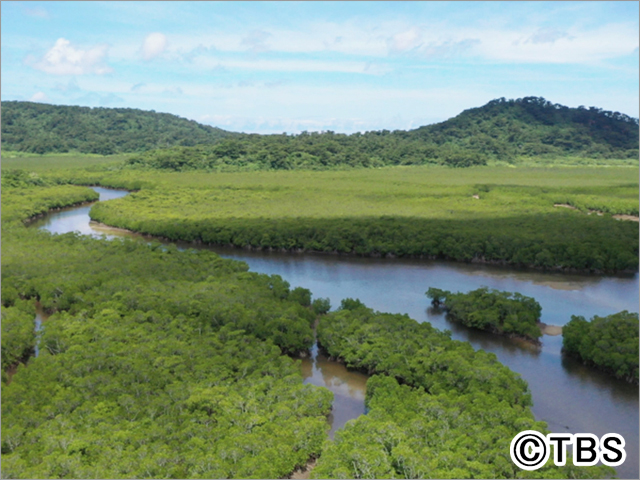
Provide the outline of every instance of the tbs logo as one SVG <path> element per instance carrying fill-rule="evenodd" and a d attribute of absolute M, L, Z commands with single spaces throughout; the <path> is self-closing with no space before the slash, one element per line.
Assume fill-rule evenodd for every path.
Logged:
<path fill-rule="evenodd" d="M 600 461 L 605 465 L 613 467 L 621 465 L 626 460 L 626 453 L 624 449 L 625 441 L 621 435 L 614 433 L 605 434 L 599 439 L 595 435 L 588 433 L 571 434 L 567 433 L 552 433 L 545 436 L 539 432 L 531 430 L 527 430 L 517 434 L 511 442 L 510 453 L 512 460 L 520 469 L 531 471 L 536 470 L 545 465 L 550 455 L 550 446 L 554 445 L 554 465 L 559 466 L 565 466 L 567 457 L 566 451 L 567 445 L 573 445 L 573 465 L 578 466 L 594 466 Z"/>

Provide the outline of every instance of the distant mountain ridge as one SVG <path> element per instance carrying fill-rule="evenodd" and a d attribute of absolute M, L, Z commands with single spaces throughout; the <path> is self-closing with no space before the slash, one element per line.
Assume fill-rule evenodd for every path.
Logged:
<path fill-rule="evenodd" d="M 333 168 L 342 166 L 369 167 L 393 165 L 440 164 L 454 166 L 484 165 L 490 160 L 511 160 L 521 157 L 566 157 L 638 159 L 639 119 L 593 107 L 572 108 L 552 103 L 541 97 L 525 97 L 517 100 L 495 99 L 483 106 L 466 110 L 449 120 L 411 130 L 385 130 L 347 135 L 331 132 L 271 135 L 233 133 L 168 114 L 131 109 L 120 109 L 56 106 L 25 102 L 2 102 L 2 145 L 3 149 L 37 153 L 76 151 L 83 153 L 140 153 L 130 161 L 131 168 L 152 168 L 182 170 Z"/>
<path fill-rule="evenodd" d="M 187 146 L 213 143 L 234 133 L 206 125 L 171 114 L 125 108 L 111 108 L 50 105 L 30 102 L 8 101 L 2 103 L 2 118 L 1 125 L 3 149 L 33 153 L 59 153 L 72 151 L 105 155 L 136 152 L 179 145 Z"/>

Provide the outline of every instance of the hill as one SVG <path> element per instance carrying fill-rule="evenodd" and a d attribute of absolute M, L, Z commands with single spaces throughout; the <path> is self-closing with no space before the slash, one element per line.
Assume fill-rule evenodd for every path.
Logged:
<path fill-rule="evenodd" d="M 481 107 L 467 110 L 447 121 L 407 131 L 382 130 L 348 135 L 331 132 L 268 135 L 232 133 L 172 115 L 131 109 L 120 109 L 55 106 L 24 102 L 4 102 L 2 114 L 2 145 L 4 149 L 40 153 L 73 151 L 104 154 L 136 152 L 141 154 L 129 159 L 129 167 L 169 170 L 231 170 L 316 169 L 435 164 L 462 167 L 485 164 L 489 161 L 513 161 L 522 157 L 541 158 L 638 159 L 638 120 L 617 112 L 604 111 L 594 107 L 571 108 L 553 103 L 539 97 L 526 97 L 518 100 L 496 99 Z"/>
<path fill-rule="evenodd" d="M 418 140 L 437 145 L 453 145 L 498 159 L 507 159 L 519 156 L 555 155 L 560 156 L 569 154 L 591 158 L 637 158 L 639 137 L 638 119 L 616 112 L 605 111 L 595 107 L 586 107 L 571 108 L 550 102 L 540 97 L 526 97 L 518 100 L 495 99 L 481 107 L 466 110 L 457 116 L 444 122 L 419 128 L 405 133 L 397 132 L 393 134 L 409 139 Z"/>
<path fill-rule="evenodd" d="M 341 167 L 379 167 L 383 166 L 436 164 L 460 167 L 485 164 L 489 161 L 512 161 L 524 157 L 557 159 L 571 157 L 595 159 L 638 159 L 638 120 L 616 112 L 610 112 L 595 108 L 571 108 L 551 103 L 542 98 L 527 97 L 515 100 L 496 99 L 481 107 L 468 110 L 444 122 L 408 131 L 375 131 L 348 135 L 331 132 L 273 135 L 241 134 L 224 140 L 215 145 L 175 148 L 148 152 L 130 159 L 129 164 L 132 168 L 145 168 L 180 171 L 201 169 L 218 171 L 222 170 L 321 169 Z"/>
<path fill-rule="evenodd" d="M 233 133 L 229 132 L 170 114 L 126 108 L 96 108 L 73 106 L 50 105 L 30 102 L 9 101 L 2 103 L 2 149 L 7 150 L 34 153 L 59 153 L 71 151 L 106 155 L 118 153 L 129 153 L 181 145 L 211 144 Z"/>

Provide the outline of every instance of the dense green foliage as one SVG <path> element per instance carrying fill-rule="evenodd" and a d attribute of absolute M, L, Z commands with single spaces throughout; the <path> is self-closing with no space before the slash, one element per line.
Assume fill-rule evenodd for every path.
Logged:
<path fill-rule="evenodd" d="M 452 320 L 459 322 L 466 326 L 496 333 L 519 336 L 536 341 L 542 334 L 538 325 L 542 309 L 539 303 L 533 298 L 524 296 L 519 293 L 503 292 L 485 287 L 466 293 L 455 293 L 431 287 L 425 294 L 431 299 L 434 306 L 445 309 Z"/>
<path fill-rule="evenodd" d="M 464 150 L 452 145 L 438 146 L 416 139 L 410 139 L 382 132 L 346 135 L 332 132 L 314 133 L 304 132 L 298 135 L 270 135 L 246 134 L 224 140 L 217 144 L 192 147 L 177 147 L 146 152 L 133 157 L 126 162 L 130 168 L 159 169 L 175 171 L 204 170 L 210 171 L 311 169 L 316 170 L 343 168 L 435 164 L 462 167 L 487 164 L 486 157 L 470 150 Z"/>
<path fill-rule="evenodd" d="M 303 385 L 299 364 L 281 353 L 307 350 L 313 342 L 311 296 L 306 289 L 292 289 L 279 277 L 250 273 L 245 263 L 223 259 L 209 251 L 185 251 L 137 241 L 108 241 L 72 234 L 52 236 L 43 231 L 25 228 L 21 219 L 43 207 L 75 202 L 77 197 L 94 195 L 92 190 L 80 187 L 23 185 L 3 188 L 2 203 L 11 205 L 9 218 L 3 215 L 2 274 L 3 369 L 33 346 L 33 300 L 38 299 L 46 311 L 55 312 L 44 324 L 39 357 L 29 359 L 2 388 L 2 476 L 13 478 L 118 478 L 129 477 L 282 478 L 321 453 L 332 396 L 326 389 Z"/>
<path fill-rule="evenodd" d="M 223 130 L 205 125 L 170 114 L 124 108 L 96 108 L 73 106 L 61 106 L 27 102 L 8 101 L 2 103 L 2 150 L 8 150 L 34 153 L 67 152 L 72 151 L 105 155 L 126 152 L 136 152 L 179 145 L 192 145 L 212 143 L 232 134 Z"/>
<path fill-rule="evenodd" d="M 319 455 L 321 460 L 312 475 L 334 477 L 511 477 L 524 476 L 508 458 L 508 443 L 516 432 L 528 428 L 544 431 L 544 423 L 536 422 L 529 408 L 531 399 L 525 382 L 490 355 L 404 316 L 373 313 L 356 300 L 346 300 L 341 310 L 321 318 L 317 332 L 322 346 L 351 366 L 379 374 L 367 386 L 368 413 L 338 432 L 335 443 L 326 440 L 331 393 L 302 383 L 298 364 L 283 354 L 307 350 L 313 341 L 312 322 L 331 307 L 326 299 L 313 299 L 308 289 L 292 288 L 279 277 L 251 273 L 243 262 L 225 260 L 208 251 L 179 251 L 174 247 L 127 240 L 105 241 L 73 234 L 55 236 L 23 226 L 23 220 L 48 208 L 95 199 L 94 191 L 61 183 L 94 184 L 143 189 L 135 194 L 179 225 L 191 210 L 198 216 L 207 212 L 201 202 L 223 219 L 244 211 L 250 220 L 271 209 L 275 217 L 297 218 L 287 213 L 297 197 L 296 209 L 312 220 L 327 210 L 338 216 L 359 206 L 431 212 L 438 222 L 457 218 L 460 224 L 482 210 L 469 195 L 479 193 L 489 214 L 499 219 L 505 210 L 548 208 L 547 214 L 623 226 L 609 218 L 590 217 L 579 211 L 560 211 L 548 205 L 559 193 L 574 198 L 588 194 L 614 211 L 632 204 L 628 197 L 638 188 L 622 172 L 556 171 L 541 188 L 530 171 L 512 173 L 509 182 L 520 175 L 522 186 L 477 185 L 486 171 L 469 169 L 453 177 L 448 169 L 368 171 L 358 179 L 319 174 L 197 175 L 99 170 L 43 173 L 10 172 L 3 176 L 2 304 L 6 311 L 27 310 L 35 298 L 52 315 L 44 325 L 39 356 L 28 361 L 2 389 L 2 476 L 17 478 L 116 478 L 131 477 L 280 478 Z M 547 466 L 534 474 L 549 477 L 612 476 L 612 469 Z M 348 203 L 338 194 L 358 185 Z M 499 184 L 501 169 L 489 173 Z M 417 192 L 431 192 L 425 203 Z M 26 334 L 17 346 L 29 344 Z M 121 206 L 121 199 L 104 203 Z"/>
<path fill-rule="evenodd" d="M 16 188 L 11 185 L 15 180 L 19 186 L 24 178 L 23 171 L 14 176 L 10 173 L 2 173 L 2 223 L 18 220 L 25 220 L 44 213 L 51 209 L 98 200 L 99 195 L 93 190 L 81 187 L 67 185 L 61 186 L 46 185 L 38 186 L 41 180 L 38 176 L 28 178 L 37 184 L 27 187 L 23 183 L 21 188 Z"/>
<path fill-rule="evenodd" d="M 409 256 L 509 264 L 551 269 L 573 269 L 587 271 L 636 271 L 638 262 L 638 227 L 635 223 L 618 221 L 608 216 L 588 215 L 589 210 L 600 210 L 608 213 L 638 215 L 637 170 L 632 168 L 613 171 L 602 169 L 517 169 L 481 168 L 464 170 L 465 174 L 438 167 L 413 167 L 370 171 L 334 172 L 266 172 L 250 174 L 174 174 L 119 172 L 103 176 L 100 181 L 108 185 L 128 179 L 155 185 L 115 201 L 97 205 L 91 211 L 92 219 L 106 224 L 170 239 L 246 247 L 314 251 L 377 256 Z M 577 209 L 558 208 L 553 205 L 567 202 L 575 204 Z M 505 185 L 476 182 L 490 180 L 514 183 Z"/>
<path fill-rule="evenodd" d="M 594 107 L 571 108 L 550 102 L 540 97 L 526 97 L 515 100 L 496 99 L 481 107 L 467 110 L 450 120 L 434 125 L 422 127 L 406 133 L 411 138 L 418 138 L 440 145 L 452 143 L 466 149 L 502 159 L 514 158 L 520 155 L 530 156 L 551 155 L 559 156 L 572 154 L 592 158 L 638 158 L 639 138 L 638 119 L 616 112 L 607 111 Z"/>
<path fill-rule="evenodd" d="M 611 373 L 616 377 L 637 384 L 639 380 L 639 320 L 638 313 L 629 313 L 627 310 L 604 317 L 595 316 L 588 322 L 583 316 L 572 316 L 570 322 L 563 327 L 563 350 L 568 354 L 576 357 L 586 364 L 591 365 Z"/>
<path fill-rule="evenodd" d="M 379 167 L 383 166 L 436 164 L 460 167 L 486 164 L 488 160 L 514 161 L 520 157 L 550 157 L 581 156 L 591 158 L 638 158 L 638 120 L 619 113 L 603 111 L 594 107 L 575 109 L 551 103 L 542 98 L 528 97 L 515 100 L 497 99 L 480 108 L 467 110 L 447 121 L 409 131 L 376 131 L 348 135 L 331 132 L 313 133 L 304 132 L 298 135 L 240 135 L 212 146 L 180 147 L 147 152 L 128 160 L 128 165 L 134 168 L 164 169 L 178 171 L 201 169 L 212 171 L 237 170 L 324 169 L 340 167 Z"/>
<path fill-rule="evenodd" d="M 474 396 L 486 394 L 497 395 L 506 405 L 531 406 L 531 399 L 526 382 L 499 362 L 494 354 L 475 350 L 469 343 L 451 340 L 449 333 L 437 330 L 428 323 L 419 323 L 405 315 L 375 312 L 356 300 L 345 299 L 339 310 L 321 318 L 317 330 L 318 344 L 322 346 L 330 356 L 343 360 L 347 367 L 364 370 L 369 374 L 383 373 L 392 376 L 402 383 L 422 387 L 429 393 L 453 393 Z"/>
<path fill-rule="evenodd" d="M 271 135 L 236 134 L 170 115 L 131 109 L 120 109 L 56 106 L 25 102 L 3 102 L 2 147 L 6 150 L 36 153 L 77 151 L 104 155 L 122 152 L 144 152 L 127 161 L 128 167 L 180 171 L 205 169 L 209 171 L 246 170 L 321 169 L 435 164 L 462 167 L 485 164 L 489 161 L 518 161 L 522 157 L 563 157 L 576 156 L 597 159 L 638 159 L 638 120 L 616 112 L 603 111 L 597 108 L 571 108 L 555 104 L 538 97 L 527 97 L 515 100 L 496 99 L 481 107 L 467 110 L 447 121 L 408 131 L 374 131 L 348 135 L 331 132 Z"/>
<path fill-rule="evenodd" d="M 1 359 L 2 378 L 3 384 L 7 379 L 5 376 L 8 369 L 16 365 L 19 361 L 25 361 L 32 355 L 35 348 L 36 342 L 34 327 L 33 312 L 31 308 L 23 302 L 17 302 L 13 307 L 6 307 L 2 306 L 1 317 L 2 338 Z"/>
<path fill-rule="evenodd" d="M 419 324 L 405 315 L 392 315 L 372 311 L 357 301 L 346 300 L 340 310 L 323 317 L 318 327 L 318 342 L 332 355 L 343 360 L 349 366 L 379 374 L 367 380 L 367 400 L 368 414 L 348 423 L 336 436 L 334 443 L 328 443 L 312 475 L 316 478 L 556 478 L 607 477 L 612 474 L 612 469 L 600 467 L 584 469 L 571 466 L 554 467 L 551 460 L 541 469 L 534 472 L 523 472 L 512 463 L 508 454 L 510 441 L 518 432 L 528 429 L 546 432 L 546 423 L 536 421 L 530 409 L 531 401 L 526 384 L 520 377 L 498 362 L 494 354 L 474 350 L 469 344 L 451 340 L 447 334 L 435 330 L 427 323 Z"/>

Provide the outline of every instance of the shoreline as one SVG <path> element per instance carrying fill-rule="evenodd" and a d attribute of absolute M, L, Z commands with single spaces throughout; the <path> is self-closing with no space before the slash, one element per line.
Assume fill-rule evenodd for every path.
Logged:
<path fill-rule="evenodd" d="M 83 201 L 60 207 L 53 207 L 39 213 L 26 218 L 22 221 L 27 226 L 37 220 L 52 212 L 61 211 L 67 209 L 90 205 L 98 202 L 99 199 L 95 200 Z"/>
<path fill-rule="evenodd" d="M 546 324 L 542 322 L 539 322 L 539 326 L 541 331 L 543 335 L 554 336 L 561 336 L 563 333 L 563 327 L 559 326 Z"/>
<path fill-rule="evenodd" d="M 640 270 L 619 270 L 610 272 L 598 270 L 583 270 L 575 268 L 563 267 L 546 268 L 533 265 L 519 265 L 511 264 L 504 260 L 487 260 L 483 257 L 475 257 L 469 261 L 458 260 L 445 257 L 441 258 L 436 256 L 424 255 L 405 255 L 399 256 L 390 252 L 384 255 L 376 253 L 366 254 L 359 254 L 351 252 L 325 251 L 300 248 L 291 249 L 268 247 L 255 247 L 251 245 L 239 246 L 231 244 L 224 244 L 206 243 L 199 240 L 188 241 L 184 240 L 174 240 L 163 236 L 134 231 L 129 229 L 110 225 L 91 219 L 91 223 L 98 227 L 111 229 L 125 233 L 140 235 L 149 239 L 155 239 L 167 242 L 214 247 L 230 248 L 239 250 L 272 252 L 294 254 L 312 254 L 367 258 L 384 258 L 393 259 L 397 258 L 426 260 L 483 265 L 525 269 L 540 272 L 563 273 L 602 276 L 609 276 L 635 274 Z"/>

